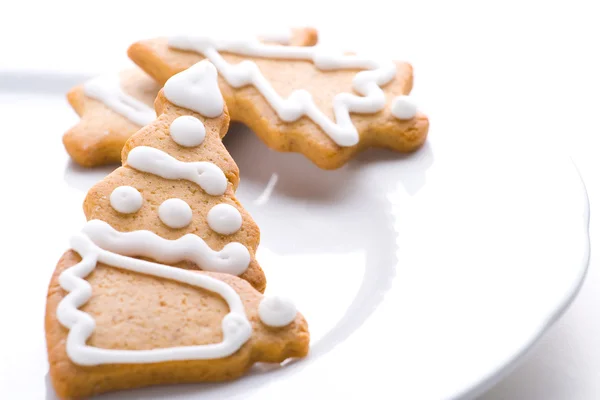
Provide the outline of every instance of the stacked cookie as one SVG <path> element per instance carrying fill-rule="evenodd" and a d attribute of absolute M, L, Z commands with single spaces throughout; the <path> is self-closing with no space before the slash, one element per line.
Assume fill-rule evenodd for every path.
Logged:
<path fill-rule="evenodd" d="M 390 147 L 399 151 L 412 151 L 425 141 L 429 120 L 417 111 L 407 96 L 413 84 L 410 64 L 322 52 L 315 44 L 316 32 L 311 29 L 295 29 L 286 37 L 223 39 L 204 37 L 182 37 L 143 41 L 130 46 L 129 55 L 153 80 L 138 71 L 125 71 L 119 75 L 96 78 L 71 91 L 68 98 L 82 120 L 64 136 L 65 147 L 76 162 L 89 167 L 121 160 L 123 165 L 92 188 L 83 202 L 88 223 L 71 241 L 71 249 L 63 255 L 50 282 L 46 312 L 46 331 L 51 380 L 60 398 L 81 398 L 108 391 L 160 384 L 228 380 L 241 376 L 255 362 L 281 362 L 290 357 L 303 357 L 309 352 L 308 324 L 288 298 L 262 296 L 267 281 L 254 255 L 259 242 L 259 228 L 234 196 L 239 180 L 239 169 L 221 142 L 231 119 L 248 124 L 267 145 L 277 150 L 301 152 L 321 168 L 337 168 L 366 146 Z"/>
<path fill-rule="evenodd" d="M 144 40 L 131 45 L 128 52 L 130 58 L 158 84 L 163 85 L 170 77 L 204 59 L 211 61 L 219 71 L 219 85 L 233 121 L 245 123 L 271 148 L 278 151 L 301 153 L 323 169 L 338 169 L 360 151 L 369 147 L 383 147 L 402 152 L 414 151 L 425 142 L 429 125 L 427 117 L 418 111 L 408 96 L 414 83 L 411 64 L 386 60 L 376 60 L 355 55 L 332 52 L 313 45 L 317 42 L 317 31 L 306 29 L 293 29 L 287 37 L 257 39 L 253 37 L 229 39 L 206 37 L 178 37 Z M 119 153 L 127 137 L 142 125 L 148 113 L 147 106 L 158 86 L 139 72 L 122 75 L 121 91 L 110 78 L 111 86 L 99 90 L 94 80 L 72 90 L 67 98 L 83 120 L 63 136 L 65 147 L 74 160 L 81 165 L 90 166 L 119 161 Z M 118 93 L 108 100 L 101 92 Z"/>

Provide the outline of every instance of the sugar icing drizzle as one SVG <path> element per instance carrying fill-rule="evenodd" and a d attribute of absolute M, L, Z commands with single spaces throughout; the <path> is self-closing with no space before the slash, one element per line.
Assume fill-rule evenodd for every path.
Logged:
<path fill-rule="evenodd" d="M 99 220 L 89 220 L 81 232 L 102 249 L 130 257 L 138 256 L 149 257 L 162 263 L 171 264 L 186 260 L 193 262 L 203 270 L 239 275 L 246 271 L 250 263 L 251 259 L 249 251 L 243 244 L 236 242 L 227 243 L 220 252 L 212 250 L 205 241 L 195 234 L 187 234 L 175 240 L 169 240 L 161 237 L 150 231 L 140 230 L 129 232 L 119 232 L 106 222 Z"/>
<path fill-rule="evenodd" d="M 251 84 L 260 92 L 282 120 L 286 122 L 293 122 L 305 115 L 312 120 L 336 143 L 341 146 L 353 146 L 359 142 L 358 132 L 351 119 L 350 113 L 375 113 L 381 111 L 386 106 L 386 97 L 381 87 L 392 81 L 396 74 L 396 64 L 392 61 L 378 61 L 355 55 L 333 54 L 323 51 L 316 46 L 310 47 L 269 45 L 262 43 L 257 39 L 214 39 L 207 37 L 178 36 L 169 38 L 169 46 L 177 49 L 197 52 L 211 61 L 224 79 L 236 89 Z M 334 97 L 333 104 L 335 122 L 329 119 L 318 107 L 307 90 L 296 90 L 285 99 L 278 94 L 253 61 L 246 60 L 234 65 L 228 63 L 219 52 L 226 52 L 253 57 L 280 59 L 304 60 L 311 61 L 319 70 L 361 69 L 353 79 L 353 89 L 362 96 L 349 93 L 339 93 Z"/>
<path fill-rule="evenodd" d="M 195 183 L 201 187 L 207 194 L 215 196 L 224 194 L 227 188 L 227 179 L 221 169 L 214 164 L 210 162 L 201 161 L 197 162 L 186 162 L 180 161 L 161 150 L 152 147 L 144 146 L 139 146 L 132 149 L 129 153 L 126 161 L 129 166 L 140 171 L 150 173 L 168 179 L 184 179 Z"/>
<path fill-rule="evenodd" d="M 80 262 L 62 272 L 59 278 L 60 287 L 70 293 L 62 299 L 57 308 L 57 317 L 60 323 L 69 330 L 66 342 L 66 353 L 74 363 L 85 366 L 91 366 L 103 364 L 128 364 L 151 363 L 181 360 L 213 359 L 226 357 L 236 352 L 248 341 L 252 334 L 252 327 L 246 316 L 244 306 L 240 297 L 234 289 L 224 282 L 206 275 L 182 269 L 128 257 L 105 250 L 94 243 L 91 238 L 84 234 L 78 234 L 71 239 L 71 247 L 83 258 Z M 99 262 L 117 268 L 180 282 L 216 293 L 226 301 L 230 311 L 222 321 L 223 339 L 220 343 L 192 346 L 183 346 L 146 350 L 124 350 L 104 349 L 86 345 L 86 342 L 95 329 L 95 321 L 92 316 L 78 309 L 92 297 L 92 287 L 85 279 L 96 267 Z M 99 221 L 87 226 L 99 225 Z"/>
<path fill-rule="evenodd" d="M 152 122 L 156 117 L 155 111 L 144 103 L 125 93 L 121 88 L 118 76 L 114 75 L 99 76 L 88 81 L 83 86 L 85 95 L 101 102 L 114 111 L 128 119 L 137 125 L 144 126 Z"/>

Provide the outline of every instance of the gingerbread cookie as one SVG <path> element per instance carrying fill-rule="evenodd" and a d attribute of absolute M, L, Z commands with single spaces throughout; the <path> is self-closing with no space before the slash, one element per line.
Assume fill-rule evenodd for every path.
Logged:
<path fill-rule="evenodd" d="M 74 161 L 84 167 L 91 167 L 120 162 L 121 151 L 124 144 L 130 136 L 142 127 L 152 122 L 156 116 L 152 105 L 161 86 L 139 69 L 133 68 L 119 74 L 100 76 L 74 88 L 67 95 L 68 100 L 81 119 L 78 124 L 65 133 L 63 141 L 66 150 Z M 317 40 L 317 32 L 311 29 L 294 29 L 288 32 L 271 32 L 260 35 L 260 40 L 266 43 L 292 43 L 298 46 L 313 46 Z"/>
<path fill-rule="evenodd" d="M 67 99 L 81 119 L 77 124 L 64 134 L 63 143 L 68 153 L 75 162 L 83 166 L 88 167 L 120 162 L 120 154 L 124 144 L 130 136 L 144 126 L 152 122 L 156 117 L 153 104 L 160 87 L 156 82 L 142 71 L 136 68 L 132 68 L 116 74 L 110 74 L 97 77 L 74 88 L 67 95 Z"/>
<path fill-rule="evenodd" d="M 216 69 L 206 60 L 170 79 L 157 97 L 156 106 L 159 117 L 130 138 L 123 150 L 123 165 L 89 191 L 84 208 L 88 221 L 81 232 L 71 239 L 72 249 L 63 255 L 50 282 L 46 308 L 46 335 L 51 379 L 58 396 L 63 399 L 84 398 L 103 392 L 160 384 L 229 380 L 241 376 L 255 362 L 281 362 L 290 357 L 302 357 L 308 353 L 309 335 L 306 322 L 290 301 L 279 297 L 263 297 L 261 293 L 265 286 L 264 274 L 253 257 L 259 238 L 258 228 L 233 195 L 239 176 L 237 167 L 220 141 L 228 128 L 229 114 L 218 89 Z"/>
<path fill-rule="evenodd" d="M 266 43 L 254 38 L 241 39 L 181 36 L 146 40 L 133 44 L 128 51 L 130 58 L 157 81 L 163 83 L 172 76 L 205 58 L 211 61 L 219 72 L 219 84 L 233 120 L 246 124 L 271 148 L 281 151 L 301 152 L 321 168 L 332 169 L 340 167 L 361 150 L 368 147 L 384 147 L 403 152 L 413 151 L 423 144 L 427 135 L 429 124 L 427 117 L 418 111 L 408 96 L 412 88 L 413 77 L 411 64 L 386 60 L 375 60 L 356 55 L 332 52 L 316 46 L 306 47 Z M 302 35 L 303 31 L 296 31 L 295 35 Z"/>

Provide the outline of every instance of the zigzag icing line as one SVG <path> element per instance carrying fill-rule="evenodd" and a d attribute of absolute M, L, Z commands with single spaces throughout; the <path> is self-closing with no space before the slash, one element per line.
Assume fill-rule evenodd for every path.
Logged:
<path fill-rule="evenodd" d="M 324 52 L 316 46 L 311 47 L 266 45 L 257 40 L 220 39 L 216 40 L 206 37 L 177 36 L 168 39 L 169 46 L 177 49 L 198 52 L 214 64 L 221 75 L 231 86 L 237 88 L 247 85 L 252 85 L 260 92 L 282 120 L 286 122 L 293 122 L 305 115 L 312 120 L 336 143 L 341 146 L 353 146 L 359 142 L 358 132 L 350 117 L 350 113 L 375 113 L 382 110 L 386 104 L 386 97 L 381 87 L 393 80 L 396 74 L 396 64 L 392 61 L 380 62 L 355 55 L 334 55 Z M 262 74 L 255 62 L 247 60 L 235 65 L 230 64 L 220 55 L 221 51 L 246 56 L 266 58 L 303 60 L 310 61 L 318 68 L 322 70 L 351 69 L 362 69 L 353 78 L 353 89 L 362 96 L 358 96 L 350 93 L 339 93 L 334 97 L 333 104 L 335 122 L 330 119 L 318 108 L 307 90 L 296 90 L 286 99 L 282 98 Z"/>
<path fill-rule="evenodd" d="M 152 258 L 162 263 L 171 264 L 186 260 L 194 262 L 201 270 L 239 275 L 246 271 L 250 263 L 251 259 L 249 251 L 243 244 L 236 242 L 227 243 L 219 252 L 211 249 L 202 238 L 193 234 L 187 234 L 175 240 L 166 239 L 152 232 L 145 230 L 141 230 L 129 232 L 121 232 L 116 230 L 106 222 L 99 220 L 92 220 L 87 222 L 81 232 L 88 237 L 99 247 L 108 251 L 131 257 L 139 256 Z"/>
<path fill-rule="evenodd" d="M 129 166 L 137 170 L 153 174 L 168 179 L 184 179 L 195 183 L 203 189 L 207 194 L 215 196 L 224 194 L 227 188 L 227 179 L 222 170 L 213 163 L 204 161 L 192 162 L 184 162 L 175 158 L 163 151 L 149 146 L 139 146 L 132 149 L 128 154 L 126 162 Z"/>
<path fill-rule="evenodd" d="M 66 346 L 67 354 L 74 363 L 86 366 L 92 366 L 101 364 L 134 363 L 151 363 L 178 360 L 210 359 L 226 357 L 236 352 L 251 337 L 252 328 L 246 317 L 244 307 L 240 297 L 229 285 L 217 279 L 199 273 L 128 257 L 106 251 L 96 245 L 85 234 L 78 234 L 71 239 L 72 248 L 82 257 L 81 262 L 63 271 L 59 277 L 59 285 L 69 293 L 57 306 L 57 317 L 60 323 L 69 330 Z M 91 285 L 83 279 L 94 270 L 98 262 L 121 269 L 177 281 L 218 293 L 228 304 L 230 311 L 222 320 L 223 341 L 215 344 L 176 347 L 146 350 L 121 350 L 103 349 L 85 345 L 95 328 L 95 321 L 90 315 L 78 309 L 89 300 L 92 294 Z"/>

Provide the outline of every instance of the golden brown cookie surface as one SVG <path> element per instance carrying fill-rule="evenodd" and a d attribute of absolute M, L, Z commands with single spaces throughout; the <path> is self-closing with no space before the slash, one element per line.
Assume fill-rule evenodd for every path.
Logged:
<path fill-rule="evenodd" d="M 264 274 L 254 259 L 254 253 L 259 243 L 260 231 L 250 216 L 235 198 L 235 190 L 239 181 L 239 172 L 237 166 L 225 148 L 221 139 L 226 134 L 229 124 L 229 114 L 215 85 L 216 101 L 220 101 L 217 117 L 209 118 L 191 110 L 177 106 L 168 101 L 163 90 L 160 91 L 155 103 L 158 118 L 141 129 L 128 140 L 122 151 L 123 165 L 90 189 L 84 202 L 84 209 L 87 219 L 104 221 L 119 232 L 146 230 L 166 239 L 175 240 L 189 233 L 199 237 L 212 249 L 218 251 L 230 243 L 237 242 L 247 248 L 249 263 L 247 268 L 240 276 L 249 281 L 258 291 L 263 291 L 266 283 Z M 231 212 L 241 215 L 241 223 L 233 233 L 223 234 L 209 225 L 208 213 L 218 204 L 226 204 L 232 207 Z M 191 146 L 184 146 L 176 142 L 177 133 L 173 134 L 176 120 L 199 124 L 198 130 L 200 142 Z M 175 217 L 180 213 L 186 214 L 183 226 L 173 225 L 166 216 L 169 204 L 173 199 L 178 200 L 181 207 L 171 207 Z M 138 206 L 129 213 L 119 209 L 118 202 L 125 202 L 118 194 L 132 196 L 141 201 Z M 184 78 L 196 79 L 206 71 L 187 71 L 180 75 Z M 195 86 L 185 79 L 178 85 L 185 90 Z M 128 189 L 133 193 L 121 193 L 122 188 Z M 219 187 L 211 194 L 207 193 L 213 189 L 215 184 Z M 205 95 L 196 98 L 204 100 Z M 184 132 L 189 128 L 183 125 Z"/>
<path fill-rule="evenodd" d="M 257 312 L 263 296 L 243 280 L 231 275 L 198 271 L 193 273 L 207 275 L 225 282 L 238 293 L 243 302 L 247 317 L 252 327 L 252 336 L 236 353 L 224 358 L 201 360 L 189 360 L 134 364 L 104 364 L 93 366 L 80 366 L 70 360 L 66 351 L 67 330 L 56 317 L 58 306 L 68 293 L 57 282 L 61 273 L 81 260 L 75 252 L 69 251 L 63 255 L 52 278 L 48 291 L 45 326 L 51 379 L 57 395 L 62 399 L 80 399 L 104 392 L 163 384 L 203 382 L 235 379 L 245 373 L 254 362 L 281 362 L 290 357 L 301 357 L 307 355 L 310 337 L 305 319 L 299 313 L 290 325 L 273 329 L 262 322 Z M 227 312 L 227 304 L 218 296 L 208 291 L 160 278 L 130 272 L 100 264 L 87 279 L 92 287 L 93 297 L 80 309 L 94 318 L 97 327 L 86 344 L 103 349 L 143 350 L 219 343 L 223 338 L 221 323 Z"/>
<path fill-rule="evenodd" d="M 80 121 L 63 135 L 63 143 L 65 148 L 73 160 L 80 165 L 87 167 L 120 162 L 120 153 L 123 146 L 129 137 L 143 126 L 151 122 L 156 117 L 153 108 L 153 104 L 160 87 L 154 80 L 137 68 L 132 68 L 116 74 L 100 76 L 74 88 L 68 93 L 67 98 L 72 107 L 80 117 Z M 113 98 L 116 103 L 122 102 L 121 106 L 112 107 L 107 99 Z"/>
<path fill-rule="evenodd" d="M 416 110 L 407 97 L 412 88 L 413 80 L 412 67 L 408 63 L 363 59 L 356 56 L 323 52 L 315 47 L 283 46 L 250 41 L 240 42 L 209 38 L 180 37 L 168 39 L 162 38 L 137 42 L 130 47 L 128 53 L 131 59 L 159 82 L 164 82 L 171 76 L 206 58 L 216 65 L 220 74 L 219 83 L 233 120 L 245 123 L 271 148 L 281 151 L 301 152 L 321 168 L 331 169 L 340 167 L 361 150 L 368 147 L 384 147 L 403 152 L 413 151 L 423 144 L 427 135 L 429 124 L 427 117 Z"/>
<path fill-rule="evenodd" d="M 136 67 L 122 71 L 118 74 L 101 76 L 74 88 L 67 95 L 68 101 L 82 120 L 63 135 L 63 143 L 65 148 L 72 159 L 81 166 L 90 167 L 120 162 L 121 149 L 129 137 L 143 126 L 149 124 L 155 117 L 153 106 L 154 100 L 161 87 L 155 80 Z M 317 40 L 317 34 L 315 30 L 309 29 L 293 29 L 289 40 L 296 46 L 313 46 Z M 275 42 L 281 38 L 267 36 L 261 40 Z M 143 106 L 148 107 L 145 111 L 136 115 L 135 110 Z M 120 94 L 115 88 L 115 83 L 120 83 Z M 121 106 L 112 104 L 122 102 Z M 142 103 L 136 105 L 136 101 Z"/>
<path fill-rule="evenodd" d="M 117 169 L 88 191 L 84 204 L 84 210 L 88 220 L 101 220 L 107 222 L 118 231 L 128 231 L 147 230 L 155 233 L 164 238 L 174 240 L 188 234 L 193 234 L 202 238 L 213 250 L 221 250 L 227 243 L 236 242 L 244 244 L 249 249 L 251 260 L 249 266 L 239 277 L 247 280 L 259 291 L 264 291 L 266 280 L 263 272 L 253 256 L 259 243 L 260 231 L 251 217 L 242 207 L 235 197 L 235 189 L 239 181 L 239 172 L 237 166 L 221 142 L 221 138 L 227 132 L 229 118 L 226 110 L 219 118 L 207 119 L 198 114 L 172 104 L 168 102 L 161 91 L 156 101 L 156 107 L 159 117 L 151 124 L 143 128 L 131 137 L 122 150 L 124 166 Z M 186 179 L 169 179 L 150 173 L 142 172 L 128 165 L 128 155 L 133 148 L 143 148 L 158 149 L 184 163 L 211 162 L 221 170 L 227 179 L 226 189 L 222 196 L 209 196 L 195 183 Z M 202 120 L 206 131 L 203 143 L 195 147 L 182 147 L 172 140 L 169 129 L 174 120 L 187 114 Z M 208 226 L 207 215 L 212 208 L 221 203 L 229 204 L 238 210 L 242 218 L 241 227 L 235 233 L 227 235 L 219 234 Z M 174 229 L 163 222 L 158 211 L 164 202 L 173 198 L 182 200 L 192 208 L 191 220 L 185 227 Z M 118 188 L 125 185 L 132 187 L 141 193 L 144 201 L 136 213 L 124 214 L 111 207 L 111 194 Z M 193 268 L 188 261 L 177 265 Z"/>
<path fill-rule="evenodd" d="M 60 399 L 86 398 L 102 392 L 160 384 L 230 380 L 240 376 L 255 362 L 281 362 L 287 358 L 306 356 L 310 338 L 306 322 L 289 301 L 278 297 L 263 297 L 266 279 L 254 256 L 259 240 L 259 229 L 234 196 L 239 177 L 238 169 L 221 142 L 229 123 L 228 111 L 218 90 L 216 69 L 206 61 L 176 76 L 157 97 L 156 107 L 159 117 L 131 137 L 123 149 L 123 165 L 89 191 L 83 206 L 88 220 L 81 233 L 72 237 L 71 246 L 58 263 L 48 289 L 45 325 L 51 380 Z M 193 111 L 171 103 L 189 104 Z"/>

